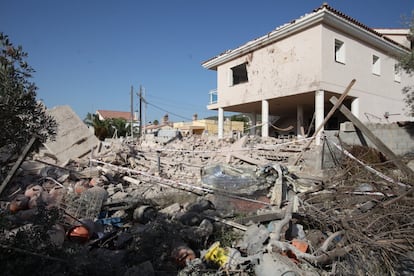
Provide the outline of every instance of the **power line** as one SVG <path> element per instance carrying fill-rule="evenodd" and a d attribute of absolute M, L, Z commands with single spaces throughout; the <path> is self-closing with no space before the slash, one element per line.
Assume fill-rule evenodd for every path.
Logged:
<path fill-rule="evenodd" d="M 176 109 L 183 110 L 194 111 L 194 108 L 201 108 L 206 106 L 201 104 L 188 103 L 180 101 L 181 102 L 175 102 L 170 100 L 166 101 L 165 98 L 159 97 L 152 95 L 150 95 L 146 98 L 154 104 L 164 106 L 169 109 Z"/>
<path fill-rule="evenodd" d="M 162 111 L 167 112 L 167 113 L 175 116 L 186 120 L 190 121 L 193 120 L 188 118 L 177 114 L 169 111 L 160 107 L 157 106 L 147 101 L 146 102 L 147 104 L 156 108 Z"/>

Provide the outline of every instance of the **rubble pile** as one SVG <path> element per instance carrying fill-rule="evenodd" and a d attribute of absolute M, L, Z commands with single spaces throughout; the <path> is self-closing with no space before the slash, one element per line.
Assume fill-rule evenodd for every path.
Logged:
<path fill-rule="evenodd" d="M 66 161 L 41 152 L 28 157 L 2 194 L 0 222 L 1 226 L 0 248 L 2 259 L 0 267 L 2 275 L 19 275 L 28 272 L 35 275 L 272 275 L 407 275 L 414 272 L 413 257 L 414 205 L 412 195 L 412 181 L 388 162 L 374 162 L 362 148 L 354 157 L 367 163 L 377 174 L 341 153 L 334 158 L 340 161 L 336 167 L 318 175 L 306 168 L 313 160 L 308 159 L 295 166 L 294 161 L 306 141 L 245 136 L 238 140 L 199 136 L 188 136 L 162 143 L 156 140 L 113 140 L 104 143 L 78 158 L 72 157 Z"/>

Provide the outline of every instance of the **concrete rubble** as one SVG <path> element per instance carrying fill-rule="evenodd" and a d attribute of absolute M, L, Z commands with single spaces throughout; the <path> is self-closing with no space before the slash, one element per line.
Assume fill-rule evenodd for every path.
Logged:
<path fill-rule="evenodd" d="M 81 158 L 93 151 L 99 144 L 98 138 L 88 128 L 83 122 L 69 106 L 58 106 L 54 108 L 47 110 L 48 115 L 51 115 L 56 121 L 58 125 L 57 136 L 54 141 L 49 141 L 44 144 L 47 153 L 61 163 L 73 158 Z"/>
<path fill-rule="evenodd" d="M 244 136 L 237 140 L 232 138 L 219 140 L 215 137 L 203 136 L 174 137 L 160 141 L 153 139 L 121 139 L 103 143 L 94 140 L 87 129 L 77 136 L 70 130 L 76 120 L 68 108 L 58 113 L 72 119 L 59 120 L 62 131 L 56 142 L 46 144 L 43 151 L 26 158 L 12 182 L 8 184 L 1 197 L 1 216 L 2 234 L 0 240 L 1 255 L 6 257 L 0 268 L 3 275 L 19 275 L 29 270 L 35 275 L 310 275 L 408 275 L 414 272 L 413 246 L 414 208 L 412 193 L 412 181 L 390 164 L 383 165 L 378 169 L 392 180 L 373 174 L 345 157 L 338 166 L 323 171 L 315 169 L 314 158 L 316 149 L 311 149 L 300 164 L 292 165 L 307 141 L 303 140 Z M 17 257 L 21 266 L 11 265 Z"/>

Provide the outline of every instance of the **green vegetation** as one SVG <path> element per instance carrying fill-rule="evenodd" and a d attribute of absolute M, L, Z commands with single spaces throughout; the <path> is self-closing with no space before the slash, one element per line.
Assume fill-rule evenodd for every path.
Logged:
<path fill-rule="evenodd" d="M 413 76 L 414 74 L 414 47 L 412 47 L 411 52 L 401 57 L 399 65 L 401 69 L 411 76 Z M 414 116 L 414 87 L 412 86 L 405 86 L 402 91 L 405 96 L 405 101 L 409 112 L 411 116 Z M 408 38 L 411 42 L 412 45 L 414 45 L 414 11 L 413 11 L 411 19 L 409 23 L 408 23 L 410 30 L 410 34 L 409 32 Z"/>
<path fill-rule="evenodd" d="M 105 138 L 120 137 L 125 137 L 131 134 L 130 129 L 126 120 L 121 118 L 111 119 L 100 120 L 98 116 L 99 115 L 88 113 L 84 119 L 84 123 L 89 126 L 94 127 L 94 132 L 97 137 L 101 140 L 105 140 Z"/>
<path fill-rule="evenodd" d="M 32 137 L 38 137 L 31 150 L 38 150 L 42 143 L 55 137 L 57 125 L 54 119 L 46 113 L 45 108 L 41 102 L 36 99 L 37 95 L 37 88 L 35 84 L 29 80 L 32 76 L 34 69 L 30 67 L 26 61 L 28 55 L 23 50 L 21 46 L 15 47 L 10 41 L 7 35 L 0 33 L 0 123 L 2 131 L 0 133 L 0 151 L 10 153 L 9 158 L 12 158 L 14 154 L 19 154 L 22 149 L 26 146 Z M 4 163 L 0 163 L 0 167 L 5 168 Z M 8 160 L 5 161 L 7 165 Z"/>

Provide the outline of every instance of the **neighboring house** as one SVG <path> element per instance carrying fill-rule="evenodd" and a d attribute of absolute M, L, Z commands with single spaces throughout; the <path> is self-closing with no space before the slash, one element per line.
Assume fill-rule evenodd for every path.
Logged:
<path fill-rule="evenodd" d="M 167 113 L 166 115 L 164 115 L 159 124 L 153 124 L 145 126 L 144 127 L 144 133 L 149 134 L 156 133 L 160 130 L 168 130 L 173 129 L 173 122 L 169 121 L 169 117 Z"/>
<path fill-rule="evenodd" d="M 160 130 L 166 130 L 173 129 L 173 127 L 172 123 L 169 123 L 165 124 L 164 123 L 155 125 L 153 124 L 144 126 L 143 130 L 145 134 L 150 134 L 158 132 Z"/>
<path fill-rule="evenodd" d="M 128 122 L 130 122 L 132 118 L 135 123 L 137 120 L 137 119 L 135 115 L 131 116 L 131 112 L 120 111 L 104 110 L 97 110 L 96 112 L 97 116 L 98 114 L 99 120 L 112 119 L 124 119 Z"/>
<path fill-rule="evenodd" d="M 96 113 L 101 121 L 108 119 L 124 119 L 126 122 L 125 127 L 129 129 L 130 127 L 131 129 L 131 120 L 132 122 L 132 126 L 133 132 L 137 131 L 139 127 L 139 122 L 135 114 L 131 114 L 131 112 L 120 111 L 106 110 L 97 110 Z M 114 136 L 118 136 L 118 132 L 115 132 Z"/>
<path fill-rule="evenodd" d="M 414 85 L 413 78 L 397 69 L 399 55 L 410 53 L 412 43 L 407 39 L 408 29 L 372 29 L 325 4 L 322 6 L 307 14 L 235 49 L 227 51 L 204 62 L 202 66 L 208 69 L 217 71 L 217 90 L 210 92 L 209 110 L 218 110 L 218 136 L 222 139 L 224 128 L 224 111 L 244 113 L 249 116 L 253 125 L 260 125 L 263 138 L 275 134 L 272 125 L 282 128 L 293 127 L 294 134 L 307 133 L 309 128 L 314 129 L 318 128 L 333 105 L 328 100 L 333 96 L 339 98 L 352 79 L 357 79 L 344 103 L 362 122 L 390 122 L 412 120 L 413 118 L 404 114 L 405 104 L 403 100 L 402 88 L 408 85 Z M 338 110 L 324 127 L 328 129 L 338 129 L 341 122 L 347 120 Z"/>
<path fill-rule="evenodd" d="M 196 113 L 191 122 L 178 122 L 174 123 L 173 128 L 181 131 L 183 135 L 193 134 L 198 135 L 207 134 L 211 134 L 218 135 L 218 120 L 203 119 L 199 120 Z M 238 121 L 231 121 L 228 119 L 224 121 L 223 128 L 223 134 L 226 136 L 231 136 L 235 133 L 244 134 L 244 122 Z"/>

